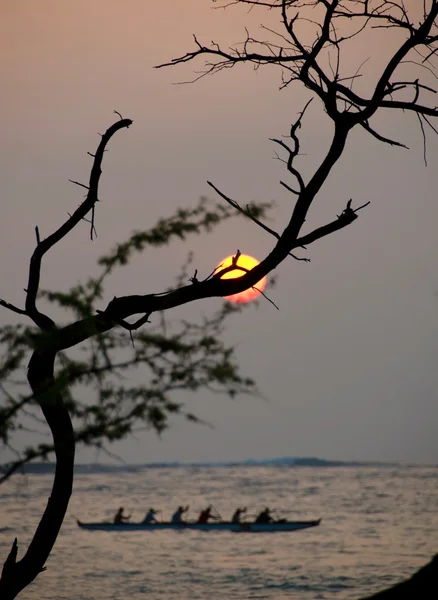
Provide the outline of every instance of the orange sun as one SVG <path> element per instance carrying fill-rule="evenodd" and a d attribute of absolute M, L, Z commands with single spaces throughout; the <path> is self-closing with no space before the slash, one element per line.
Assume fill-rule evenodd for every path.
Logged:
<path fill-rule="evenodd" d="M 225 297 L 226 300 L 238 303 L 246 303 L 251 301 L 258 297 L 264 289 L 266 285 L 266 277 L 263 277 L 255 286 L 242 292 Z M 241 254 L 237 261 L 237 265 L 249 270 L 259 264 L 259 261 L 249 255 Z M 235 269 L 223 275 L 220 279 L 229 279 L 243 276 L 245 272 L 238 269 Z M 232 265 L 233 256 L 228 256 L 216 267 L 216 271 Z"/>

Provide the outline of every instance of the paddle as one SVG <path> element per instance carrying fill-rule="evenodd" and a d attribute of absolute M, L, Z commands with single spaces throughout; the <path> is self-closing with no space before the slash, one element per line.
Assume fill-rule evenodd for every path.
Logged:
<path fill-rule="evenodd" d="M 155 513 L 156 514 L 160 513 L 158 514 L 162 515 L 163 511 L 160 509 L 161 510 L 156 510 Z M 159 523 L 163 522 L 162 516 L 160 516 L 160 520 L 156 519 L 156 522 Z"/>
<path fill-rule="evenodd" d="M 287 520 L 286 518 L 281 516 L 281 512 L 285 513 L 284 512 L 286 511 L 280 511 L 277 509 L 273 509 L 272 511 L 271 509 L 271 514 L 275 515 L 275 522 L 279 523 L 286 522 L 287 522 Z"/>
<path fill-rule="evenodd" d="M 216 514 L 220 521 L 223 521 L 223 519 L 221 515 L 214 505 L 212 503 L 211 506 L 216 513 Z"/>

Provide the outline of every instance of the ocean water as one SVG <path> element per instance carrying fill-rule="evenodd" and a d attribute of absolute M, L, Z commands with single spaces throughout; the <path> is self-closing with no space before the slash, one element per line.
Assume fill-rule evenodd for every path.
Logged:
<path fill-rule="evenodd" d="M 76 476 L 74 492 L 63 528 L 44 572 L 19 597 L 32 600 L 109 600 L 146 598 L 150 600 L 245 600 L 250 599 L 355 600 L 387 587 L 407 577 L 424 564 L 438 551 L 438 467 L 281 467 L 237 466 L 233 467 L 199 467 L 153 468 L 130 472 L 81 474 Z M 319 527 L 291 533 L 250 534 L 223 532 L 164 531 L 158 532 L 91 532 L 78 529 L 75 519 L 95 521 L 109 519 L 120 505 L 137 520 L 141 520 L 149 506 L 162 509 L 161 518 L 168 518 L 178 504 L 189 504 L 192 519 L 207 503 L 212 503 L 224 518 L 229 518 L 235 506 L 246 505 L 252 513 L 269 505 L 278 510 L 278 514 L 289 519 L 323 518 Z M 0 561 L 6 557 L 14 537 L 18 536 L 19 552 L 27 547 L 50 492 L 52 477 L 48 475 L 17 476 L 0 488 Z"/>

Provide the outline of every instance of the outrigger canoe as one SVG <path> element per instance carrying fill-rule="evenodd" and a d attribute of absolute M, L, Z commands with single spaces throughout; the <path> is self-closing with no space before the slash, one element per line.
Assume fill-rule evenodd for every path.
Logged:
<path fill-rule="evenodd" d="M 244 522 L 240 523 L 222 522 L 214 522 L 202 524 L 196 523 L 183 523 L 179 524 L 168 522 L 161 522 L 152 524 L 132 523 L 115 524 L 110 522 L 89 522 L 87 523 L 77 520 L 78 526 L 83 529 L 97 531 L 151 531 L 172 530 L 183 531 L 187 530 L 202 531 L 222 531 L 259 533 L 264 532 L 290 532 L 317 526 L 321 523 L 321 519 L 308 521 L 290 521 L 282 520 L 270 523 L 258 523 Z"/>

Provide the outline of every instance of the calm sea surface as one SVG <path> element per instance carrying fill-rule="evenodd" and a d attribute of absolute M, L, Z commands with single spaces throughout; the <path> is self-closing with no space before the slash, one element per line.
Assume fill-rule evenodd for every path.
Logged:
<path fill-rule="evenodd" d="M 408 576 L 438 552 L 438 467 L 323 467 L 237 467 L 143 469 L 135 472 L 77 474 L 72 501 L 62 530 L 44 573 L 19 596 L 31 600 L 46 600 L 187 599 L 240 600 L 247 599 L 354 600 L 386 587 Z M 246 505 L 253 513 L 266 505 L 277 509 L 281 515 L 290 519 L 323 519 L 319 527 L 292 533 L 240 534 L 225 532 L 84 532 L 76 526 L 75 517 L 92 521 L 108 519 L 121 504 L 139 521 L 150 506 L 162 509 L 163 518 L 168 518 L 176 506 L 189 503 L 191 517 L 210 502 L 227 519 L 237 505 Z M 0 558 L 2 563 L 16 535 L 21 550 L 25 550 L 49 496 L 52 477 L 47 474 L 14 478 L 0 489 Z"/>

